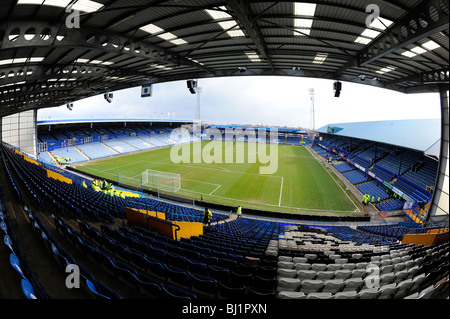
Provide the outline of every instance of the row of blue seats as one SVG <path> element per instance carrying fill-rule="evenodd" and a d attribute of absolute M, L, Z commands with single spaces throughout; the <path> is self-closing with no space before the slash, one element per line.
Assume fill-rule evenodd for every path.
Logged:
<path fill-rule="evenodd" d="M 110 273 L 116 276 L 117 279 L 122 281 L 155 297 L 165 299 L 179 299 L 188 300 L 197 299 L 197 296 L 189 291 L 160 280 L 150 274 L 143 272 L 137 270 L 135 266 L 131 265 L 131 258 L 137 258 L 132 260 L 137 263 L 143 262 L 139 266 L 148 265 L 152 265 L 151 270 L 155 271 L 155 267 L 161 263 L 154 263 L 151 259 L 139 254 L 137 250 L 133 249 L 129 249 L 113 240 L 109 240 L 110 245 L 105 242 L 101 245 L 95 243 L 96 237 L 98 240 L 98 235 L 103 236 L 99 231 L 98 233 L 91 231 L 84 233 L 94 237 L 88 239 L 83 234 L 76 231 L 59 217 L 53 216 L 54 221 L 58 231 L 71 242 L 85 253 L 85 255 L 98 262 L 99 266 L 103 266 Z M 88 223 L 83 223 L 84 227 L 89 227 Z M 115 250 L 114 246 L 124 248 Z M 174 278 L 177 274 L 175 269 L 168 268 L 175 271 Z M 162 268 L 166 271 L 171 272 L 166 268 Z M 110 249 L 110 253 L 104 249 Z"/>
<path fill-rule="evenodd" d="M 385 211 L 385 212 L 398 210 L 402 210 L 404 206 L 404 202 L 403 201 L 399 199 L 391 198 L 391 199 L 387 201 L 376 205 L 375 207 L 380 211 Z"/>
<path fill-rule="evenodd" d="M 426 158 L 422 161 L 426 164 L 416 173 L 408 171 L 412 166 L 420 161 L 422 157 L 421 153 L 410 151 L 404 151 L 397 155 L 391 154 L 383 158 L 375 163 L 371 170 L 378 176 L 387 181 L 392 181 L 396 175 L 405 177 L 425 190 L 427 186 L 434 186 L 435 181 L 437 174 L 437 168 L 438 164 L 436 161 Z M 369 155 L 369 159 L 361 158 L 356 157 L 352 157 L 352 161 L 366 168 L 366 169 L 372 166 Z M 321 141 L 320 144 L 328 148 L 337 147 L 337 141 L 331 138 L 332 139 Z M 371 154 L 372 150 L 367 152 L 354 151 L 353 153 L 347 153 L 345 158 L 350 159 L 350 154 L 364 156 L 364 154 Z M 319 147 L 317 146 L 312 149 L 319 149 Z M 368 145 L 362 144 L 365 148 Z"/>
<path fill-rule="evenodd" d="M 374 196 L 376 202 L 377 201 L 379 197 L 382 202 L 390 197 L 391 196 L 386 193 L 385 189 L 387 189 L 385 187 L 380 185 L 379 182 L 373 180 L 362 184 L 356 185 L 356 188 L 363 194 L 369 194 L 371 197 Z"/>
<path fill-rule="evenodd" d="M 128 261 L 130 265 L 143 269 L 157 280 L 166 285 L 174 285 L 189 292 L 212 298 L 216 298 L 221 291 L 226 296 L 233 285 L 237 285 L 245 279 L 250 284 L 252 278 L 247 274 L 238 273 L 237 268 L 244 267 L 239 261 L 245 257 L 234 254 L 225 254 L 219 250 L 199 246 L 198 247 L 183 241 L 174 241 L 165 237 L 157 238 L 157 234 L 141 228 L 133 230 L 123 227 L 119 230 L 105 226 L 101 228 L 101 233 L 86 224 L 80 224 L 80 229 L 94 242 L 110 251 L 115 256 L 119 256 L 123 259 Z M 243 290 L 238 289 L 241 293 Z"/>
<path fill-rule="evenodd" d="M 139 197 L 141 198 L 127 198 L 127 204 L 134 208 L 147 210 L 161 212 L 165 213 L 167 220 L 174 221 L 203 222 L 203 210 L 179 205 L 151 198 Z M 213 214 L 212 220 L 210 221 L 215 222 L 219 221 L 229 218 L 223 214 Z"/>
<path fill-rule="evenodd" d="M 50 254 L 54 257 L 60 268 L 60 273 L 66 273 L 69 269 L 72 273 L 76 272 L 80 279 L 80 287 L 92 297 L 98 299 L 122 299 L 122 297 L 117 293 L 100 281 L 96 280 L 94 276 L 84 267 L 79 263 L 63 248 L 42 223 L 35 213 L 33 210 L 28 211 L 28 217 L 35 233 L 43 242 Z M 56 225 L 60 225 L 57 222 Z"/>
<path fill-rule="evenodd" d="M 344 162 L 340 162 L 334 165 L 334 167 L 335 169 L 341 173 L 342 173 L 354 170 L 357 169 L 354 166 L 349 164 L 350 163 Z"/>
<path fill-rule="evenodd" d="M 369 233 L 389 237 L 395 238 L 401 240 L 405 234 L 419 234 L 426 233 L 430 230 L 435 229 L 435 227 L 407 227 L 400 225 L 397 224 L 393 225 L 388 225 L 366 226 L 358 226 L 357 229 L 362 230 Z"/>
<path fill-rule="evenodd" d="M 385 246 L 390 245 L 396 242 L 396 239 L 390 237 L 373 234 L 368 233 L 357 229 L 354 229 L 348 226 L 333 226 L 329 227 L 329 231 L 336 236 L 341 239 L 351 241 L 360 244 L 368 244 L 381 246 Z"/>
<path fill-rule="evenodd" d="M 341 174 L 348 180 L 348 181 L 354 185 L 359 184 L 365 182 L 369 180 L 369 176 L 359 170 L 352 170 L 354 171 L 349 171 Z"/>
<path fill-rule="evenodd" d="M 14 166 L 22 181 L 27 182 L 33 186 L 28 189 L 31 195 L 38 193 L 40 198 L 44 198 L 49 202 L 59 207 L 62 214 L 64 207 L 69 210 L 80 219 L 85 214 L 96 220 L 104 220 L 112 223 L 114 217 L 122 217 L 123 204 L 112 202 L 120 200 L 101 193 L 96 193 L 91 190 L 85 189 L 78 185 L 70 184 L 47 177 L 38 166 L 22 159 L 21 157 L 11 152 L 5 152 L 9 158 L 9 163 Z"/>
<path fill-rule="evenodd" d="M 0 199 L 0 228 L 4 245 L 8 248 L 9 254 L 9 263 L 20 288 L 25 299 L 47 299 L 47 296 L 34 274 L 28 263 L 16 238 L 11 224 L 7 210 L 3 210 L 3 205 Z M 7 276 L 9 275 L 6 269 L 2 269 L 2 276 Z"/>

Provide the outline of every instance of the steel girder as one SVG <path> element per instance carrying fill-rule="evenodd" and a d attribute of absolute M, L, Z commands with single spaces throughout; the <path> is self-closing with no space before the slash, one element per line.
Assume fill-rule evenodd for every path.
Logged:
<path fill-rule="evenodd" d="M 254 21 L 248 4 L 246 1 L 236 0 L 226 0 L 227 4 L 228 5 L 241 23 L 244 29 L 248 34 L 252 40 L 256 47 L 259 52 L 262 56 L 269 64 L 272 71 L 274 71 L 274 68 L 268 49 L 261 32 L 258 26 Z"/>
<path fill-rule="evenodd" d="M 414 11 L 413 10 L 391 28 L 384 34 L 367 47 L 357 56 L 358 66 L 364 66 L 419 40 L 447 29 L 448 30 L 449 24 L 448 1 L 436 0 L 423 1 Z"/>

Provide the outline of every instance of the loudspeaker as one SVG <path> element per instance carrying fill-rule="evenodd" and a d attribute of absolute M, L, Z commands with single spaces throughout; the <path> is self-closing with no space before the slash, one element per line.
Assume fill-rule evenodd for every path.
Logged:
<path fill-rule="evenodd" d="M 335 83 L 334 81 L 333 88 L 335 92 L 335 97 L 340 97 L 340 95 L 342 88 L 342 83 L 338 81 L 336 81 Z"/>
<path fill-rule="evenodd" d="M 188 80 L 187 82 L 187 86 L 189 90 L 191 93 L 192 94 L 196 94 L 197 81 L 192 80 Z"/>
<path fill-rule="evenodd" d="M 105 100 L 109 103 L 112 103 L 113 95 L 113 93 L 105 93 L 104 96 Z"/>
<path fill-rule="evenodd" d="M 341 91 L 342 87 L 342 83 L 338 81 L 336 83 L 335 81 L 333 86 L 335 91 Z"/>

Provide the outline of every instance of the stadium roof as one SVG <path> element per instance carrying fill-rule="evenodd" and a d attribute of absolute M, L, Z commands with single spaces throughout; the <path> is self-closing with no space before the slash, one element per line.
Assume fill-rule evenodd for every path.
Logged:
<path fill-rule="evenodd" d="M 330 124 L 320 128 L 315 132 L 324 133 L 376 142 L 398 146 L 414 150 L 423 152 L 428 155 L 439 157 L 441 133 L 441 120 L 437 119 L 425 120 L 409 120 L 381 121 L 350 123 Z"/>
<path fill-rule="evenodd" d="M 370 1 L 350 0 L 313 0 L 308 2 L 239 0 L 1 0 L 0 5 L 0 116 L 27 110 L 59 106 L 102 93 L 149 84 L 180 80 L 230 76 L 275 75 L 319 78 L 352 82 L 386 88 L 406 93 L 425 92 L 437 92 L 441 84 L 449 82 L 449 10 L 447 0 L 374 0 Z"/>
<path fill-rule="evenodd" d="M 50 125 L 73 124 L 97 123 L 125 123 L 138 122 L 161 123 L 171 123 L 169 122 L 178 123 L 192 123 L 192 120 L 158 119 L 129 119 L 123 118 L 125 119 L 73 119 L 51 120 L 41 120 L 36 122 L 38 126 Z"/>

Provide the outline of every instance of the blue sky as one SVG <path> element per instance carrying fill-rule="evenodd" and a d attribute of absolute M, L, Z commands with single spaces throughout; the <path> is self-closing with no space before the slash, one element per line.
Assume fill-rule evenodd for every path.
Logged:
<path fill-rule="evenodd" d="M 200 99 L 201 109 L 201 119 L 206 122 L 216 124 L 233 124 L 276 125 L 292 127 L 311 128 L 311 106 L 308 89 L 315 88 L 315 129 L 328 124 L 337 123 L 410 119 L 439 119 L 441 115 L 439 95 L 434 93 L 408 95 L 392 91 L 359 84 L 343 82 L 342 92 L 340 98 L 334 98 L 333 81 L 327 80 L 293 77 L 268 77 L 242 76 L 224 78 L 200 79 L 199 84 L 203 92 Z M 114 92 L 114 98 L 111 104 L 107 103 L 101 95 L 74 102 L 74 108 L 71 112 L 64 106 L 38 110 L 38 120 L 61 119 L 120 119 L 125 118 L 193 120 L 195 113 L 198 96 L 190 94 L 185 81 L 177 81 L 153 85 L 153 97 L 141 98 L 141 87 Z"/>

